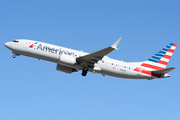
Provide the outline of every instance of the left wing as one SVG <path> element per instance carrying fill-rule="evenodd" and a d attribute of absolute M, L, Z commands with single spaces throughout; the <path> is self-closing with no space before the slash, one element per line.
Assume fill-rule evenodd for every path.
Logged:
<path fill-rule="evenodd" d="M 94 66 L 94 64 L 98 62 L 100 59 L 101 61 L 103 57 L 115 49 L 117 49 L 117 46 L 121 39 L 121 36 L 114 44 L 108 47 L 93 53 L 80 57 L 76 59 L 81 65 L 85 65 L 86 66 L 91 65 L 89 66 Z"/>

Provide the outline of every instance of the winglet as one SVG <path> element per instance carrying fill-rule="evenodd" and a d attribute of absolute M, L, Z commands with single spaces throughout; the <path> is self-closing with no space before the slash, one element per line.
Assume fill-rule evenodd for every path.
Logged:
<path fill-rule="evenodd" d="M 117 47 L 117 46 L 119 43 L 122 37 L 120 37 L 111 47 L 118 50 Z"/>

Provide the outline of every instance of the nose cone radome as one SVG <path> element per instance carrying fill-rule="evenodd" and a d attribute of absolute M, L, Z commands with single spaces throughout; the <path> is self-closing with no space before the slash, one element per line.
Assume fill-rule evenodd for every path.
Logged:
<path fill-rule="evenodd" d="M 10 42 L 6 42 L 5 44 L 4 42 L 4 46 L 8 48 L 10 48 Z"/>
<path fill-rule="evenodd" d="M 4 46 L 7 47 L 7 43 L 4 43 Z"/>

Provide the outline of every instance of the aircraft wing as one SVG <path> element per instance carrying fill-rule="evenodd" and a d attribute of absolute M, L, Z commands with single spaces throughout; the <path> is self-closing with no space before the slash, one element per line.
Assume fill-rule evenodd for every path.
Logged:
<path fill-rule="evenodd" d="M 115 49 L 117 49 L 117 46 L 121 39 L 120 37 L 114 44 L 108 47 L 98 51 L 84 56 L 77 58 L 77 60 L 80 64 L 84 65 L 88 65 L 92 66 L 100 60 L 102 60 L 103 57 Z"/>

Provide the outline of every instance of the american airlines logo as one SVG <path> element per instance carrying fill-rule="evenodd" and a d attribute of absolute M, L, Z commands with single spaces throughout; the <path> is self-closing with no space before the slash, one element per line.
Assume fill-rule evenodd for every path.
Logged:
<path fill-rule="evenodd" d="M 29 48 L 33 48 L 34 46 L 34 44 L 38 44 L 38 42 L 34 42 L 36 43 L 30 45 Z"/>
<path fill-rule="evenodd" d="M 70 56 L 77 57 L 76 53 L 75 55 L 74 52 L 70 52 L 62 49 L 63 48 L 58 49 L 49 47 L 48 46 L 44 46 L 41 44 L 39 44 L 36 49 L 39 49 L 43 51 L 50 52 L 56 54 L 65 54 Z"/>

